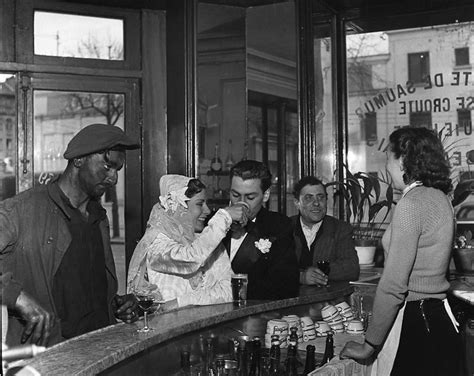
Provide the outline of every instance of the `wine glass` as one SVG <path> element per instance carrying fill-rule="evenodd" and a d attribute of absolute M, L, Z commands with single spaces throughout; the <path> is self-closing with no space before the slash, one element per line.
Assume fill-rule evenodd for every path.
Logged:
<path fill-rule="evenodd" d="M 320 260 L 322 261 L 317 261 L 317 267 L 327 276 L 329 275 L 330 269 L 330 262 L 326 260 Z M 328 284 L 325 286 L 329 286 L 329 282 Z"/>
<path fill-rule="evenodd" d="M 141 294 L 137 294 L 136 296 L 137 300 L 137 303 L 140 309 L 143 311 L 144 315 L 144 326 L 136 331 L 144 333 L 154 330 L 154 328 L 148 326 L 148 312 L 150 312 L 153 308 L 157 308 L 156 305 L 155 300 L 153 295 Z"/>

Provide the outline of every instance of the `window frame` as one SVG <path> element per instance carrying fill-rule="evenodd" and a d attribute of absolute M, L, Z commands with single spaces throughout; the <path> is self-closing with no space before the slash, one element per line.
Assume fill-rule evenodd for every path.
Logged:
<path fill-rule="evenodd" d="M 67 67 L 78 67 L 108 69 L 140 69 L 141 62 L 140 37 L 140 33 L 132 32 L 135 30 L 140 30 L 140 14 L 138 11 L 131 9 L 105 7 L 93 5 L 87 5 L 74 3 L 52 2 L 45 0 L 21 0 L 16 3 L 17 25 L 15 29 L 16 34 L 15 38 L 17 46 L 24 46 L 21 48 L 16 48 L 16 62 L 21 63 L 43 65 L 51 65 Z M 61 57 L 38 55 L 34 54 L 34 15 L 35 11 L 39 11 L 97 17 L 122 19 L 124 26 L 123 37 L 124 35 L 124 60 L 109 60 L 69 57 Z"/>
<path fill-rule="evenodd" d="M 433 125 L 432 118 L 432 112 L 430 111 L 424 111 L 420 112 L 410 112 L 409 115 L 409 125 L 413 127 L 425 127 L 431 129 L 432 129 Z M 429 117 L 429 121 L 426 127 L 425 124 L 414 124 L 414 118 L 416 117 L 420 118 L 423 116 Z"/>
<path fill-rule="evenodd" d="M 469 52 L 469 47 L 460 47 L 454 49 L 454 53 L 455 67 L 461 67 L 468 66 L 470 65 Z M 458 56 L 457 52 L 462 51 L 463 51 L 466 50 L 467 54 L 467 62 L 465 63 L 458 63 Z"/>
<path fill-rule="evenodd" d="M 363 119 L 362 117 L 360 121 L 361 129 L 361 140 L 367 142 L 372 142 L 377 141 L 378 137 L 377 130 L 377 112 L 367 112 L 368 113 L 365 113 Z M 367 131 L 369 126 L 373 128 L 376 132 L 372 132 L 372 128 L 371 129 L 371 133 Z M 375 136 L 371 136 L 373 133 Z"/>
<path fill-rule="evenodd" d="M 469 109 L 457 109 L 457 129 L 459 133 L 465 133 L 465 125 L 460 123 L 462 122 L 460 121 L 469 121 L 471 124 L 471 130 L 472 128 L 472 119 L 471 110 Z M 461 119 L 462 116 L 467 114 L 469 118 L 470 119 Z"/>
<path fill-rule="evenodd" d="M 426 77 L 430 75 L 430 55 L 429 51 L 423 51 L 421 52 L 412 52 L 407 54 L 408 67 L 407 72 L 408 70 L 408 80 L 415 84 L 420 84 L 425 82 L 426 81 Z M 413 58 L 414 57 L 418 57 L 418 63 L 420 66 L 420 77 L 414 77 L 414 73 L 412 71 L 411 66 L 411 58 Z M 422 55 L 426 55 L 426 68 L 425 77 L 423 77 L 423 67 L 421 67 L 421 63 L 423 60 Z"/>

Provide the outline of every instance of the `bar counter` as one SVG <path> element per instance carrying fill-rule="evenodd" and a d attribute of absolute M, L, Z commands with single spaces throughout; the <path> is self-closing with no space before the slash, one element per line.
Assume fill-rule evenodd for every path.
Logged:
<path fill-rule="evenodd" d="M 187 307 L 167 312 L 149 315 L 149 324 L 155 330 L 148 333 L 137 333 L 137 329 L 143 326 L 143 319 L 131 324 L 119 323 L 69 340 L 51 347 L 43 353 L 32 359 L 23 362 L 43 375 L 94 375 L 100 373 L 117 375 L 126 374 L 132 370 L 134 374 L 147 374 L 145 368 L 154 366 L 156 375 L 169 375 L 172 371 L 160 371 L 156 368 L 160 363 L 157 358 L 169 360 L 170 355 L 174 358 L 177 354 L 171 354 L 169 349 L 177 348 L 176 341 L 186 341 L 186 337 L 194 335 L 209 328 L 240 323 L 255 315 L 260 316 L 276 310 L 292 310 L 302 306 L 313 307 L 313 311 L 319 311 L 326 301 L 333 304 L 347 299 L 353 291 L 353 287 L 345 282 L 334 282 L 328 287 L 301 286 L 299 297 L 275 301 L 249 301 L 246 307 L 235 309 L 232 303 L 204 306 Z M 173 360 L 179 368 L 179 355 Z"/>

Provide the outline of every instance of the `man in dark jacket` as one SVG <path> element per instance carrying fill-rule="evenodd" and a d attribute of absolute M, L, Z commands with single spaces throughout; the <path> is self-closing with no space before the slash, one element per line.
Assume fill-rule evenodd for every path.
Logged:
<path fill-rule="evenodd" d="M 358 280 L 360 269 L 357 255 L 352 237 L 352 226 L 347 223 L 327 215 L 327 193 L 324 184 L 314 176 L 303 177 L 294 187 L 294 201 L 299 213 L 291 218 L 295 243 L 295 250 L 300 270 L 300 283 L 308 285 L 327 285 L 328 280 L 336 281 L 347 280 Z M 330 261 L 330 271 L 328 276 L 317 267 L 317 261 Z"/>
<path fill-rule="evenodd" d="M 241 228 L 238 224 L 233 226 L 224 240 L 224 244 L 230 256 L 232 268 L 235 273 L 243 273 L 248 274 L 248 299 L 280 299 L 298 296 L 298 267 L 294 251 L 290 220 L 284 215 L 267 210 L 262 206 L 270 199 L 271 173 L 263 163 L 251 160 L 246 160 L 238 163 L 231 170 L 230 175 L 231 179 L 230 198 L 232 204 L 244 203 L 248 208 L 248 218 L 247 227 Z"/>
<path fill-rule="evenodd" d="M 7 344 L 11 346 L 26 342 L 48 345 L 115 323 L 115 318 L 133 322 L 136 317 L 136 302 L 132 295 L 118 296 L 116 272 L 110 243 L 108 219 L 99 199 L 108 188 L 116 184 L 119 170 L 123 167 L 126 149 L 136 149 L 140 146 L 133 141 L 118 127 L 101 124 L 92 124 L 82 129 L 71 139 L 64 154 L 68 162 L 66 169 L 56 180 L 46 185 L 40 185 L 0 202 L 0 259 L 2 266 L 2 301 L 9 309 Z"/>

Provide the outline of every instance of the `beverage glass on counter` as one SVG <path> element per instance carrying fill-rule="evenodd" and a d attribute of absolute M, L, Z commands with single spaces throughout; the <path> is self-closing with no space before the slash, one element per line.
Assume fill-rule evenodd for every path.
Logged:
<path fill-rule="evenodd" d="M 148 312 L 150 312 L 153 308 L 157 308 L 155 300 L 153 296 L 151 295 L 143 295 L 137 294 L 139 295 L 135 295 L 137 299 L 137 303 L 139 307 L 144 313 L 144 326 L 136 331 L 144 333 L 154 330 L 154 328 L 148 326 Z"/>
<path fill-rule="evenodd" d="M 232 294 L 233 298 L 234 306 L 239 307 L 245 306 L 247 301 L 247 296 L 248 274 L 233 274 L 231 278 Z"/>

